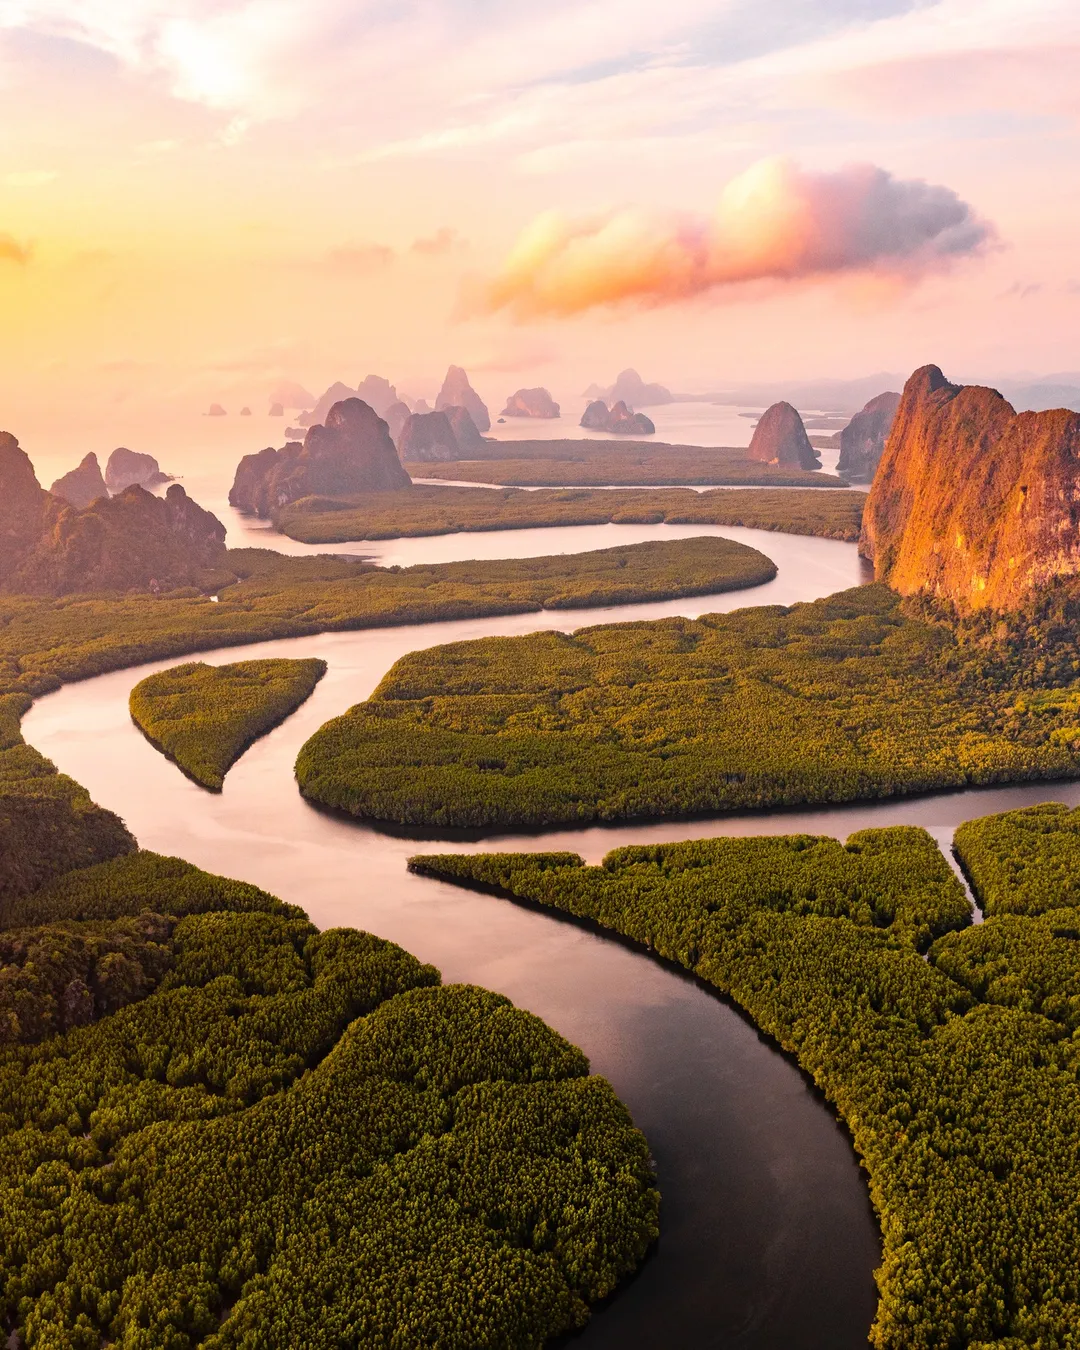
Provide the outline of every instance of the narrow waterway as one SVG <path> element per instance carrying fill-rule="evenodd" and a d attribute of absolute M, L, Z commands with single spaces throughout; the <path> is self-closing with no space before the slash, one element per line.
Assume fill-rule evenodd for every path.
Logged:
<path fill-rule="evenodd" d="M 869 824 L 924 823 L 946 847 L 956 822 L 1025 801 L 1080 798 L 1080 786 L 1003 789 L 838 808 L 487 838 L 481 843 L 426 843 L 320 813 L 301 800 L 291 773 L 298 748 L 322 723 L 368 695 L 394 660 L 409 650 L 483 635 L 516 633 L 815 598 L 866 579 L 851 545 L 754 531 L 693 529 L 751 541 L 779 562 L 777 579 L 755 590 L 686 601 L 325 635 L 203 653 L 209 663 L 276 655 L 324 657 L 330 668 L 311 701 L 242 757 L 218 797 L 200 790 L 149 745 L 129 720 L 126 698 L 136 680 L 175 661 L 109 674 L 61 690 L 40 700 L 23 722 L 27 739 L 125 819 L 144 847 L 184 857 L 210 870 L 246 879 L 304 907 L 319 926 L 352 925 L 384 935 L 439 966 L 447 981 L 468 981 L 502 991 L 585 1049 L 595 1070 L 609 1078 L 650 1140 L 664 1198 L 662 1242 L 640 1275 L 596 1316 L 579 1343 L 599 1347 L 722 1347 L 734 1350 L 843 1350 L 865 1346 L 876 1299 L 871 1273 L 881 1257 L 876 1226 L 849 1137 L 800 1074 L 736 1012 L 691 980 L 620 944 L 550 915 L 408 874 L 407 856 L 426 849 L 571 848 L 592 861 L 625 842 L 805 830 L 844 836 Z M 503 557 L 596 548 L 596 530 L 670 538 L 671 526 L 522 531 L 487 537 Z M 395 541 L 430 547 L 443 540 Z"/>

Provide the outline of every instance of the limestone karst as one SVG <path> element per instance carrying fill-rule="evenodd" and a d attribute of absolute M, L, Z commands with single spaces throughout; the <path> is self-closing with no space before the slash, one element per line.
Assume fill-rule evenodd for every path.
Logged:
<path fill-rule="evenodd" d="M 924 593 L 949 603 L 959 611 L 1018 611 L 1053 585 L 1080 575 L 1080 414 L 1066 409 L 1018 413 L 995 389 L 950 384 L 938 367 L 928 364 L 908 379 L 865 508 L 860 550 L 874 564 L 876 577 L 903 594 Z"/>
<path fill-rule="evenodd" d="M 645 382 L 634 368 L 628 368 L 620 373 L 613 384 L 605 389 L 592 384 L 584 395 L 589 398 L 601 400 L 609 405 L 621 401 L 633 408 L 666 404 L 674 401 L 674 397 L 669 390 L 660 384 Z"/>
<path fill-rule="evenodd" d="M 459 447 L 449 419 L 445 412 L 412 413 L 405 422 L 398 439 L 398 453 L 403 462 L 428 462 L 451 461 L 459 458 Z"/>
<path fill-rule="evenodd" d="M 411 482 L 400 461 L 386 422 L 359 398 L 350 397 L 332 405 L 324 423 L 309 427 L 302 444 L 292 441 L 280 449 L 268 448 L 241 459 L 229 497 L 230 505 L 266 518 L 279 508 L 308 495 L 348 495 L 368 491 L 392 490 L 409 486 Z"/>
<path fill-rule="evenodd" d="M 472 453 L 482 452 L 485 442 L 477 426 L 468 409 L 462 406 L 449 406 L 444 410 L 454 434 L 461 457 L 466 458 Z"/>
<path fill-rule="evenodd" d="M 437 411 L 444 411 L 452 407 L 463 407 L 468 411 L 478 431 L 482 434 L 490 430 L 491 422 L 488 409 L 479 396 L 472 388 L 464 369 L 451 365 L 448 370 L 435 405 Z"/>
<path fill-rule="evenodd" d="M 840 456 L 837 465 L 837 472 L 856 482 L 871 482 L 881 457 L 901 398 L 899 393 L 885 392 L 870 400 L 839 433 Z"/>
<path fill-rule="evenodd" d="M 171 480 L 169 475 L 162 472 L 156 459 L 149 454 L 133 451 L 125 447 L 118 447 L 110 454 L 105 471 L 105 481 L 110 493 L 115 494 L 134 484 L 149 488 Z"/>
<path fill-rule="evenodd" d="M 588 429 L 621 435 L 638 436 L 655 434 L 655 425 L 645 414 L 631 411 L 623 401 L 618 401 L 610 410 L 603 400 L 594 400 L 588 404 L 579 424 Z"/>
<path fill-rule="evenodd" d="M 523 417 L 545 419 L 552 419 L 560 416 L 559 406 L 552 398 L 547 389 L 540 387 L 535 388 L 520 389 L 508 398 L 506 407 L 502 411 L 502 417 Z"/>
<path fill-rule="evenodd" d="M 162 499 L 135 485 L 111 498 L 103 493 L 90 504 L 81 508 L 40 488 L 30 460 L 12 434 L 0 432 L 0 589 L 5 592 L 60 595 L 104 591 L 147 590 L 161 592 L 210 580 L 225 562 L 225 526 L 191 500 L 179 484 L 173 484 Z"/>
<path fill-rule="evenodd" d="M 755 428 L 748 452 L 749 459 L 779 466 L 812 470 L 820 469 L 821 465 L 817 450 L 811 444 L 798 411 L 789 403 L 782 401 L 774 404 L 765 411 Z"/>
<path fill-rule="evenodd" d="M 78 466 L 55 481 L 50 488 L 51 495 L 61 498 L 69 504 L 78 508 L 86 507 L 101 497 L 109 496 L 107 487 L 95 453 L 91 452 L 84 457 Z"/>

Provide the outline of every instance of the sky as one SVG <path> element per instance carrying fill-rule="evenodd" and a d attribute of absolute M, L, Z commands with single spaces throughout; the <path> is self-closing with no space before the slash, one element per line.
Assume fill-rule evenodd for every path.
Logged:
<path fill-rule="evenodd" d="M 630 366 L 679 390 L 703 391 L 751 380 L 856 376 L 938 362 L 953 379 L 1080 370 L 1080 5 L 1070 0 L 550 0 L 542 6 L 491 0 L 0 0 L 0 423 L 15 431 L 128 416 L 131 409 L 203 409 L 213 400 L 262 412 L 275 381 L 288 377 L 314 390 L 380 373 L 414 396 L 433 397 L 448 363 L 462 364 L 491 403 L 522 385 L 542 384 L 565 396 Z"/>

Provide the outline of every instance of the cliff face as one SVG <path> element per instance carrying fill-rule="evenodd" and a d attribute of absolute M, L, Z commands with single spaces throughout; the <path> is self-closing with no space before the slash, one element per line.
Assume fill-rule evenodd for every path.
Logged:
<path fill-rule="evenodd" d="M 451 461 L 459 458 L 459 447 L 448 417 L 444 412 L 432 412 L 423 414 L 411 414 L 405 423 L 398 439 L 398 454 L 403 461 L 427 462 Z"/>
<path fill-rule="evenodd" d="M 386 422 L 392 439 L 397 443 L 403 428 L 411 413 L 407 404 L 400 400 L 388 406 L 385 412 L 381 414 Z"/>
<path fill-rule="evenodd" d="M 909 378 L 866 505 L 860 551 L 874 563 L 876 576 L 903 594 L 923 592 L 954 603 L 961 612 L 986 609 L 1003 612 L 1019 609 L 1044 586 L 1080 574 L 1080 414 L 1065 410 L 1017 414 L 1002 396 L 991 388 L 952 386 L 936 366 L 926 366 Z"/>
<path fill-rule="evenodd" d="M 462 457 L 483 450 L 484 440 L 468 409 L 462 406 L 449 406 L 445 411 Z"/>
<path fill-rule="evenodd" d="M 491 423 L 488 409 L 479 396 L 472 388 L 464 369 L 451 365 L 448 369 L 443 385 L 436 401 L 436 411 L 445 411 L 452 407 L 463 407 L 468 411 L 478 431 L 483 434 L 490 430 Z"/>
<path fill-rule="evenodd" d="M 225 528 L 214 516 L 189 499 L 179 484 L 174 484 L 163 500 L 136 486 L 113 498 L 103 495 L 82 510 L 40 489 L 28 458 L 11 435 L 0 432 L 0 591 L 12 593 L 61 595 L 106 590 L 168 590 L 179 586 L 200 585 L 226 561 Z"/>
<path fill-rule="evenodd" d="M 777 402 L 767 409 L 756 426 L 748 452 L 751 459 L 784 467 L 797 467 L 809 470 L 819 469 L 821 465 L 817 452 L 810 442 L 799 413 L 789 402 Z"/>
<path fill-rule="evenodd" d="M 839 434 L 840 454 L 836 470 L 854 481 L 867 482 L 872 480 L 878 466 L 900 402 L 900 393 L 887 392 L 872 398 Z"/>
<path fill-rule="evenodd" d="M 53 500 L 39 484 L 31 461 L 14 436 L 6 432 L 0 432 L 0 586 L 11 589 L 6 583 L 18 570 L 44 529 L 46 509 Z"/>
<path fill-rule="evenodd" d="M 386 424 L 369 406 L 357 398 L 348 398 L 332 406 L 323 425 L 309 427 L 302 445 L 293 441 L 280 450 L 269 448 L 241 459 L 229 497 L 231 505 L 267 518 L 278 508 L 309 495 L 350 495 L 363 492 L 393 490 L 410 486 L 411 480 L 402 467 Z"/>
<path fill-rule="evenodd" d="M 156 486 L 169 480 L 169 475 L 162 472 L 156 459 L 148 454 L 132 451 L 124 447 L 119 447 L 111 453 L 105 469 L 105 482 L 110 493 L 116 494 L 135 484 L 145 487 Z"/>
<path fill-rule="evenodd" d="M 609 409 L 601 399 L 589 403 L 580 421 L 580 425 L 589 429 L 602 431 L 613 434 L 639 436 L 655 434 L 655 425 L 645 414 L 632 412 L 623 400 L 618 401 Z"/>
<path fill-rule="evenodd" d="M 519 389 L 508 400 L 502 414 L 504 416 L 542 418 L 556 418 L 560 416 L 560 408 L 545 388 L 540 387 L 528 389 Z"/>
<path fill-rule="evenodd" d="M 78 466 L 54 482 L 49 490 L 52 495 L 61 498 L 69 504 L 78 508 L 86 507 L 101 497 L 108 496 L 108 491 L 96 455 L 91 452 L 85 456 Z"/>

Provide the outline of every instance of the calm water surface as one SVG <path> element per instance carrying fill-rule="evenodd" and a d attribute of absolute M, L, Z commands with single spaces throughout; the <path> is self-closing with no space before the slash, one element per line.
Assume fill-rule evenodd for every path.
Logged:
<path fill-rule="evenodd" d="M 406 838 L 321 813 L 302 802 L 291 774 L 298 747 L 326 720 L 368 696 L 394 660 L 408 651 L 452 640 L 733 608 L 814 598 L 866 579 L 851 545 L 760 532 L 694 529 L 751 541 L 778 560 L 780 575 L 766 586 L 730 595 L 606 610 L 548 613 L 301 638 L 202 654 L 211 663 L 262 656 L 321 656 L 330 668 L 312 698 L 292 718 L 252 748 L 230 772 L 222 795 L 204 793 L 152 748 L 129 721 L 126 699 L 136 680 L 174 660 L 98 677 L 42 698 L 23 722 L 28 740 L 89 789 L 96 801 L 119 812 L 145 847 L 187 858 L 209 870 L 244 878 L 304 907 L 320 927 L 347 924 L 380 933 L 440 967 L 446 981 L 469 981 L 504 992 L 584 1048 L 595 1070 L 609 1078 L 650 1140 L 664 1197 L 662 1242 L 637 1279 L 595 1317 L 579 1343 L 599 1347 L 721 1346 L 733 1350 L 843 1350 L 865 1346 L 876 1300 L 871 1273 L 881 1257 L 876 1226 L 849 1138 L 792 1064 L 771 1048 L 741 1016 L 692 980 L 618 943 L 553 916 L 407 873 L 406 857 L 427 849 L 571 848 L 592 862 L 623 843 L 804 830 L 844 837 L 865 825 L 924 824 L 947 846 L 955 824 L 974 815 L 1049 797 L 1080 802 L 1080 785 L 1001 789 L 838 808 L 491 837 L 479 844 Z M 493 556 L 520 556 L 601 546 L 596 536 L 671 537 L 671 526 L 510 532 L 490 538 Z M 386 561 L 429 561 L 462 536 L 379 545 Z"/>

